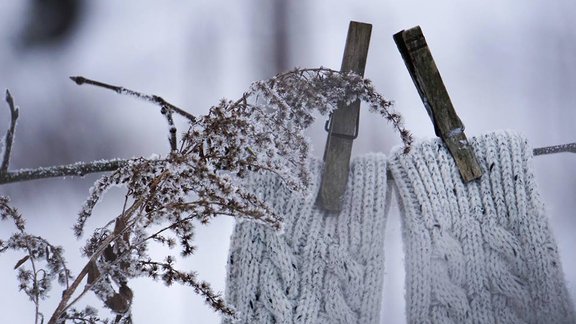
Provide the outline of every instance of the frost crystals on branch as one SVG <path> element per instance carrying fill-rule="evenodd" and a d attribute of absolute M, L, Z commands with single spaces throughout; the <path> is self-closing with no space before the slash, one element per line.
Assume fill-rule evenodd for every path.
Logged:
<path fill-rule="evenodd" d="M 130 322 L 130 309 L 133 294 L 128 285 L 132 278 L 144 276 L 161 280 L 166 284 L 178 283 L 190 286 L 216 310 L 229 316 L 235 312 L 225 304 L 220 294 L 213 292 L 208 284 L 197 279 L 195 273 L 176 270 L 174 256 L 167 256 L 162 260 L 152 260 L 148 253 L 150 242 L 178 249 L 182 257 L 194 253 L 193 234 L 196 223 L 208 223 L 214 216 L 227 215 L 249 219 L 280 229 L 283 220 L 267 204 L 243 186 L 244 180 L 250 173 L 270 172 L 279 176 L 292 190 L 305 191 L 310 184 L 309 157 L 309 143 L 302 133 L 314 120 L 314 113 L 329 114 L 342 102 L 365 101 L 372 112 L 378 113 L 391 122 L 408 150 L 412 140 L 408 131 L 402 127 L 401 116 L 391 110 L 391 103 L 376 92 L 370 81 L 351 73 L 342 73 L 324 68 L 310 69 L 298 69 L 278 75 L 268 80 L 255 82 L 237 101 L 222 100 L 204 116 L 196 117 L 168 103 L 160 97 L 141 94 L 132 90 L 79 77 L 71 78 L 79 85 L 86 84 L 100 87 L 148 101 L 159 106 L 170 127 L 170 153 L 161 158 L 127 160 L 119 164 L 117 169 L 99 179 L 92 188 L 74 227 L 75 236 L 81 237 L 86 231 L 86 222 L 104 193 L 112 186 L 126 187 L 125 208 L 106 224 L 91 233 L 83 250 L 89 261 L 65 292 L 61 301 L 49 322 L 54 323 L 84 315 L 87 319 L 96 316 L 92 310 L 83 312 L 71 308 L 87 291 L 93 291 L 116 315 L 116 322 Z M 178 143 L 172 117 L 174 113 L 189 120 L 189 127 Z"/>

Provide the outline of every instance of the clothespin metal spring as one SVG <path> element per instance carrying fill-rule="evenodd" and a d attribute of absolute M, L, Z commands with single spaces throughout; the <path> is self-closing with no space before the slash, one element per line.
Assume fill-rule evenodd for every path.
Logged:
<path fill-rule="evenodd" d="M 351 134 L 338 133 L 332 130 L 331 131 L 332 125 L 332 115 L 331 113 L 328 120 L 326 120 L 325 127 L 324 127 L 326 132 L 328 132 L 329 136 L 333 136 L 342 138 L 352 140 L 356 139 L 358 137 L 359 129 L 359 118 L 356 119 L 356 125 L 355 129 L 354 134 L 350 135 Z"/>

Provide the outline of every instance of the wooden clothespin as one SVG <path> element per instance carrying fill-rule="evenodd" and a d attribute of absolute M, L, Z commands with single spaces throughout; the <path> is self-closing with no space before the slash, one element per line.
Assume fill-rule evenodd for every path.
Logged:
<path fill-rule="evenodd" d="M 420 27 L 417 26 L 408 30 L 403 30 L 394 35 L 394 39 L 415 85 L 427 111 L 434 125 L 436 135 L 444 141 L 454 159 L 464 181 L 468 182 L 481 177 L 482 172 L 472 149 L 464 133 L 464 126 L 455 111 L 439 72 L 433 59 L 425 38 Z"/>
<path fill-rule="evenodd" d="M 341 199 L 346 188 L 349 170 L 352 144 L 358 133 L 358 126 L 360 101 L 358 100 L 348 105 L 342 104 L 333 112 L 327 125 L 328 135 L 324 155 L 324 164 L 320 188 L 317 199 L 317 203 L 326 210 L 337 212 L 341 210 Z M 353 72 L 363 76 L 366 64 L 372 26 L 373 25 L 351 21 L 349 27 L 341 68 L 342 72 Z"/>

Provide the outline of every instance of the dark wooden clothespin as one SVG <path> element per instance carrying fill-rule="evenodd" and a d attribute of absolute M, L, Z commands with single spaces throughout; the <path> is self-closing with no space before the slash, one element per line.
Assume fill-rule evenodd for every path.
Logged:
<path fill-rule="evenodd" d="M 333 112 L 327 125 L 328 135 L 324 155 L 324 164 L 320 188 L 317 199 L 317 203 L 326 210 L 337 212 L 341 210 L 341 200 L 346 188 L 349 170 L 351 153 L 353 140 L 357 137 L 360 101 L 358 100 L 348 105 L 342 104 Z M 364 75 L 371 33 L 372 25 L 351 21 L 349 27 L 341 68 L 342 72 L 353 72 L 360 75 Z"/>
<path fill-rule="evenodd" d="M 416 27 L 401 31 L 394 35 L 394 39 L 410 74 L 427 111 L 434 125 L 436 135 L 444 141 L 454 159 L 464 181 L 468 182 L 481 177 L 482 172 L 472 149 L 464 133 L 464 126 L 455 111 L 439 72 L 433 59 L 425 38 L 420 27 Z"/>

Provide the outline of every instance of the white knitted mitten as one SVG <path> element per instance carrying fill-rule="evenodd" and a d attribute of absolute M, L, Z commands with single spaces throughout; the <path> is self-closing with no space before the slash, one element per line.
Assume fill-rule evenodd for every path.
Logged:
<path fill-rule="evenodd" d="M 284 233 L 278 233 L 263 225 L 247 221 L 237 223 L 232 236 L 228 266 L 226 301 L 237 309 L 239 323 L 347 323 L 378 323 L 379 319 L 384 269 L 383 245 L 387 202 L 386 181 L 386 159 L 384 155 L 371 154 L 353 160 L 343 203 L 343 210 L 339 215 L 326 213 L 314 206 L 316 196 L 312 195 L 306 200 L 286 189 L 279 178 L 272 176 L 262 176 L 252 180 L 251 187 L 259 197 L 266 201 L 285 219 Z M 320 179 L 320 163 L 316 161 L 313 165 L 313 193 L 317 192 Z M 223 323 L 231 323 L 231 319 L 225 319 Z"/>
<path fill-rule="evenodd" d="M 524 138 L 512 133 L 504 132 L 484 135 L 470 141 L 483 171 L 481 179 L 464 185 L 447 148 L 438 139 L 415 144 L 410 154 L 404 155 L 398 150 L 388 162 L 399 194 L 403 211 L 403 236 L 406 259 L 406 310 L 409 323 L 576 323 L 574 311 L 564 280 L 556 244 L 552 236 L 536 186 L 531 165 L 531 150 Z"/>

